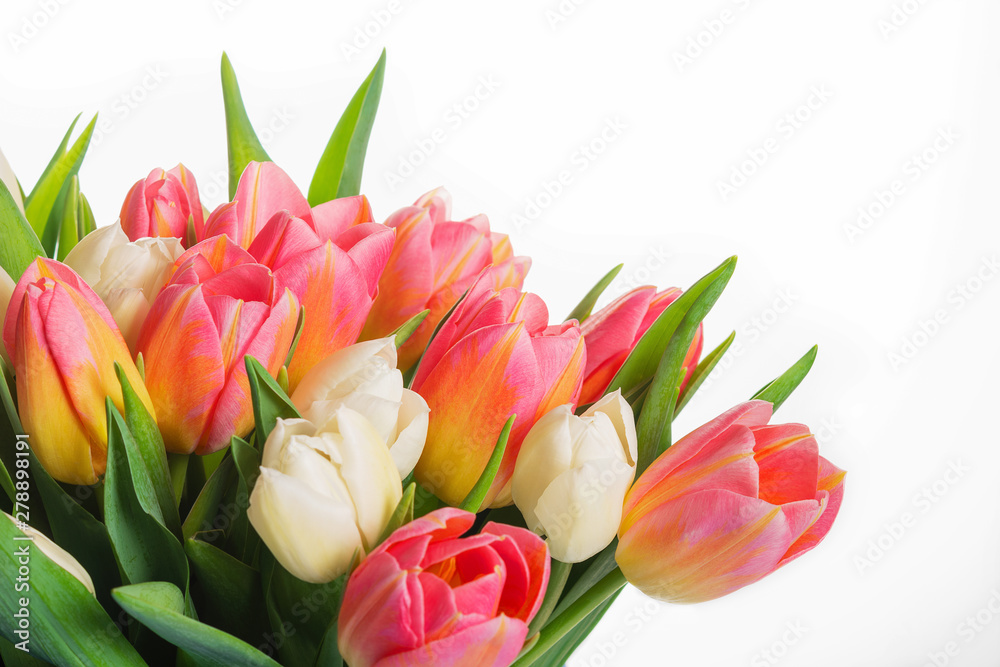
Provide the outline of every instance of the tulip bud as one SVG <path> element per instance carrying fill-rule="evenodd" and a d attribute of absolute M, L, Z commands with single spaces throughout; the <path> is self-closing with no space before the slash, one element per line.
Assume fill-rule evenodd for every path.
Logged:
<path fill-rule="evenodd" d="M 634 289 L 592 315 L 583 322 L 581 329 L 587 349 L 587 363 L 583 388 L 580 400 L 581 404 L 592 403 L 600 398 L 637 343 L 665 309 L 682 294 L 681 289 L 669 288 L 658 293 L 652 285 Z M 683 388 L 698 364 L 703 342 L 702 326 L 700 324 L 683 363 L 684 373 L 681 384 Z"/>
<path fill-rule="evenodd" d="M 207 454 L 226 446 L 233 435 L 244 437 L 253 427 L 253 416 L 244 357 L 249 354 L 275 376 L 283 365 L 295 333 L 299 305 L 293 294 L 277 286 L 271 271 L 223 235 L 195 245 L 177 259 L 175 273 L 153 303 L 139 335 L 137 347 L 144 359 L 146 383 L 159 417 L 159 424 L 168 452 Z"/>
<path fill-rule="evenodd" d="M 83 238 L 65 258 L 65 263 L 72 268 L 89 284 L 108 307 L 130 349 L 136 351 L 139 331 L 148 313 L 150 305 L 167 281 L 173 270 L 174 263 L 185 250 L 177 238 L 165 238 L 145 237 L 131 243 L 118 223 L 97 229 Z"/>
<path fill-rule="evenodd" d="M 516 415 L 499 469 L 484 504 L 509 504 L 508 484 L 524 437 L 535 421 L 558 405 L 577 402 L 586 358 L 577 322 L 548 327 L 548 309 L 539 297 L 510 288 L 495 291 L 488 271 L 484 271 L 448 320 L 441 327 L 424 355 L 411 386 L 426 400 L 431 409 L 426 446 L 414 472 L 418 481 L 453 507 L 460 504 L 482 474 L 505 423 L 512 414 Z"/>
<path fill-rule="evenodd" d="M 43 534 L 29 525 L 20 522 L 4 511 L 4 516 L 16 525 L 21 532 L 30 539 L 32 546 L 37 549 L 49 559 L 79 581 L 91 594 L 96 596 L 94 584 L 88 572 L 73 556 Z"/>
<path fill-rule="evenodd" d="M 181 164 L 170 170 L 155 169 L 143 180 L 136 182 L 130 190 L 122 207 L 120 215 L 121 227 L 130 240 L 135 241 L 144 237 L 175 237 L 181 239 L 187 239 L 189 224 L 193 224 L 196 233 L 204 227 L 203 213 L 194 176 Z"/>
<path fill-rule="evenodd" d="M 509 240 L 506 235 L 491 232 L 487 216 L 481 215 L 462 221 L 450 221 L 451 196 L 443 187 L 423 195 L 413 206 L 402 208 L 390 216 L 384 224 L 396 230 L 396 242 L 378 286 L 383 297 L 376 299 L 361 336 L 362 340 L 384 337 L 423 310 L 430 309 L 429 314 L 399 351 L 401 369 L 407 369 L 413 365 L 426 347 L 436 326 L 482 271 L 490 263 L 497 267 L 495 288 L 514 287 L 520 289 L 530 264 L 527 257 L 513 257 Z"/>
<path fill-rule="evenodd" d="M 152 403 L 114 320 L 104 303 L 72 269 L 54 260 L 38 258 L 23 274 L 12 295 L 4 323 L 4 343 L 14 365 L 20 419 L 38 459 L 51 476 L 60 481 L 73 484 L 94 484 L 105 471 L 107 451 L 106 397 L 110 397 L 119 411 L 123 410 L 122 390 L 115 371 L 115 362 L 121 366 L 130 383 L 149 412 L 155 415 Z"/>
<path fill-rule="evenodd" d="M 637 455 L 636 431 L 631 407 L 617 391 L 602 398 L 581 416 L 574 415 L 571 404 L 559 406 L 541 418 L 531 429 L 525 438 L 513 472 L 511 491 L 514 502 L 521 511 L 530 529 L 547 537 L 547 542 L 553 557 L 564 562 L 581 562 L 601 551 L 613 540 L 621 521 L 623 500 L 634 478 Z"/>
<path fill-rule="evenodd" d="M 401 478 L 406 477 L 412 470 L 420 456 L 426 440 L 429 408 L 422 397 L 403 386 L 402 373 L 396 369 L 396 350 L 393 338 L 385 338 L 356 344 L 335 352 L 316 365 L 305 375 L 290 399 L 304 418 L 314 423 L 324 423 L 340 406 L 346 406 L 366 417 L 389 448 Z"/>
<path fill-rule="evenodd" d="M 348 580 L 338 621 L 338 648 L 350 667 L 405 665 L 416 667 L 507 667 L 517 658 L 528 632 L 528 625 L 538 612 L 548 583 L 550 567 L 547 549 L 541 539 L 525 529 L 488 522 L 479 534 L 462 537 L 474 524 L 475 514 L 444 507 L 399 528 L 356 569 Z"/>
<path fill-rule="evenodd" d="M 805 426 L 798 424 L 768 425 L 772 404 L 757 400 L 740 404 L 676 442 L 650 465 L 626 496 L 616 559 L 626 579 L 646 594 L 662 601 L 690 603 L 715 599 L 752 583 L 814 548 L 829 531 L 841 505 L 845 473 L 818 455 L 818 444 Z"/>
<path fill-rule="evenodd" d="M 248 516 L 254 528 L 282 566 L 298 578 L 311 583 L 326 583 L 346 572 L 357 550 L 363 555 L 374 548 L 402 495 L 400 477 L 381 436 L 362 415 L 344 406 L 336 409 L 327 422 L 318 427 L 303 419 L 278 420 L 264 446 L 260 475 L 251 495 Z"/>

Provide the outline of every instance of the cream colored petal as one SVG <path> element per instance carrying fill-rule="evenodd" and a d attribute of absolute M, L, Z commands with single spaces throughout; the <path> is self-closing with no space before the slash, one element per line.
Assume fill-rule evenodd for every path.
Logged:
<path fill-rule="evenodd" d="M 100 293 L 97 287 L 101 279 L 102 271 L 102 266 L 113 248 L 128 244 L 129 240 L 118 222 L 110 225 L 99 227 L 83 238 L 67 255 L 64 262 L 80 275 L 90 286 Z"/>
<path fill-rule="evenodd" d="M 19 210 L 24 214 L 24 206 L 21 195 L 20 188 L 13 170 L 2 152 L 0 152 L 0 178 L 11 194 Z"/>
<path fill-rule="evenodd" d="M 390 454 L 397 467 L 400 477 L 404 478 L 413 470 L 423 451 L 427 436 L 430 410 L 425 400 L 415 392 L 408 390 L 404 390 L 401 405 L 398 414 L 398 433 L 390 444 Z"/>
<path fill-rule="evenodd" d="M 23 526 L 19 525 L 19 529 L 27 536 L 32 538 L 33 545 L 37 548 L 58 566 L 65 570 L 79 581 L 93 596 L 95 593 L 95 587 L 89 574 L 86 570 L 74 557 L 44 535 L 30 526 Z M 16 524 L 19 524 L 11 515 L 4 513 L 6 517 Z"/>

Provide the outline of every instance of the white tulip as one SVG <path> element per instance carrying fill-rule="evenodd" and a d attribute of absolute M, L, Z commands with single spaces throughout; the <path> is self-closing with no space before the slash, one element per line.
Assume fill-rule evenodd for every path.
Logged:
<path fill-rule="evenodd" d="M 10 192 L 17 206 L 23 215 L 24 207 L 18 182 L 12 168 L 1 151 L 0 153 L 0 179 Z"/>
<path fill-rule="evenodd" d="M 72 268 L 89 284 L 108 307 L 130 349 L 134 352 L 140 329 L 148 313 L 150 305 L 168 280 L 174 263 L 184 250 L 179 240 L 171 237 L 157 238 L 143 238 L 131 243 L 119 224 L 115 223 L 95 230 L 82 239 L 65 258 L 65 263 Z"/>
<path fill-rule="evenodd" d="M 278 561 L 296 577 L 311 583 L 327 583 L 346 572 L 357 550 L 363 555 L 373 549 L 402 496 L 400 477 L 382 439 L 364 416 L 346 407 L 340 407 L 319 427 L 304 419 L 278 420 L 264 446 L 260 475 L 251 494 L 248 512 L 250 522 Z"/>
<path fill-rule="evenodd" d="M 516 462 L 511 485 L 512 498 L 532 531 L 546 536 L 552 557 L 564 562 L 580 562 L 598 553 L 612 541 L 620 524 L 624 498 L 634 479 L 637 454 L 637 440 L 633 414 L 630 406 L 617 390 L 597 402 L 581 416 L 576 416 L 570 405 L 559 406 L 542 417 L 531 429 L 524 440 Z"/>
<path fill-rule="evenodd" d="M 95 587 L 89 574 L 86 570 L 74 557 L 44 535 L 30 526 L 21 524 L 9 514 L 3 513 L 9 520 L 16 524 L 23 534 L 31 539 L 31 544 L 57 565 L 66 571 L 83 584 L 91 594 L 95 596 Z"/>
<path fill-rule="evenodd" d="M 423 450 L 427 435 L 429 407 L 422 397 L 403 386 L 402 373 L 396 368 L 397 358 L 394 338 L 388 338 L 361 342 L 335 352 L 318 363 L 303 377 L 290 399 L 305 419 L 318 423 L 325 421 L 328 415 L 341 406 L 346 406 L 364 415 L 374 426 L 388 447 L 401 477 L 405 478 L 414 468 Z"/>

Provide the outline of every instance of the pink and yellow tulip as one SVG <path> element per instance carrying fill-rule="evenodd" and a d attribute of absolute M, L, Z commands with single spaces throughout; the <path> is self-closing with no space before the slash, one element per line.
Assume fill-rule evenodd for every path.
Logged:
<path fill-rule="evenodd" d="M 204 216 L 194 176 L 181 164 L 170 170 L 155 169 L 143 180 L 136 182 L 130 190 L 122 207 L 120 215 L 120 224 L 131 242 L 146 237 L 176 237 L 183 241 L 188 238 L 189 220 L 192 224 L 197 238 L 204 225 Z"/>
<path fill-rule="evenodd" d="M 549 327 L 547 307 L 539 297 L 511 287 L 495 290 L 491 270 L 485 270 L 437 333 L 421 361 L 411 386 L 426 400 L 431 409 L 427 443 L 415 470 L 416 478 L 448 504 L 457 505 L 464 499 L 483 471 L 509 415 L 517 414 L 498 473 L 484 503 L 510 504 L 509 483 L 521 444 L 532 424 L 556 406 L 578 402 L 586 356 L 580 331 L 575 321 Z"/>
<path fill-rule="evenodd" d="M 587 349 L 587 364 L 580 402 L 584 404 L 593 403 L 600 398 L 637 343 L 664 310 L 683 293 L 679 288 L 669 288 L 658 293 L 653 286 L 643 286 L 628 292 L 584 321 L 581 327 Z M 703 345 L 702 328 L 700 324 L 683 363 L 685 372 L 681 385 L 683 389 L 698 363 Z"/>
<path fill-rule="evenodd" d="M 504 667 L 514 662 L 527 636 L 528 626 L 540 607 L 548 582 L 550 567 L 547 547 L 541 539 L 526 529 L 488 522 L 478 535 L 460 537 L 473 526 L 475 514 L 445 507 L 399 528 L 361 563 L 348 580 L 338 623 L 338 648 L 351 667 L 422 667 Z"/>
<path fill-rule="evenodd" d="M 262 363 L 272 375 L 277 374 L 285 360 L 295 333 L 299 306 L 294 294 L 279 286 L 269 269 L 223 235 L 194 245 L 177 260 L 174 275 L 154 301 L 139 335 L 138 348 L 144 359 L 147 386 L 158 416 L 166 447 L 170 452 L 208 454 L 227 445 L 232 435 L 245 436 L 254 426 L 244 357 L 249 354 Z"/>
<path fill-rule="evenodd" d="M 16 373 L 19 415 L 32 447 L 45 469 L 57 480 L 73 484 L 94 484 L 105 471 L 107 456 L 107 425 L 105 397 L 110 397 L 119 411 L 123 410 L 122 391 L 114 368 L 116 361 L 147 409 L 155 415 L 153 405 L 116 324 L 104 303 L 72 269 L 54 260 L 38 258 L 22 275 L 12 294 L 4 322 L 3 339 Z"/>
<path fill-rule="evenodd" d="M 616 559 L 628 581 L 648 595 L 663 601 L 690 603 L 715 599 L 755 582 L 815 547 L 829 531 L 841 505 L 845 473 L 819 455 L 815 438 L 800 424 L 767 425 L 773 409 L 770 403 L 757 400 L 740 404 L 675 443 L 644 472 L 626 496 Z"/>
<path fill-rule="evenodd" d="M 362 340 L 384 337 L 423 310 L 429 309 L 430 313 L 399 351 L 399 367 L 404 370 L 412 366 L 426 347 L 435 327 L 487 265 L 497 266 L 497 288 L 508 287 L 521 288 L 531 261 L 525 257 L 513 257 L 510 242 L 506 235 L 491 232 L 486 216 L 478 215 L 463 221 L 450 221 L 451 196 L 443 187 L 423 195 L 413 206 L 399 209 L 386 220 L 385 225 L 396 230 L 396 242 L 379 284 L 383 296 L 376 299 L 361 336 Z"/>

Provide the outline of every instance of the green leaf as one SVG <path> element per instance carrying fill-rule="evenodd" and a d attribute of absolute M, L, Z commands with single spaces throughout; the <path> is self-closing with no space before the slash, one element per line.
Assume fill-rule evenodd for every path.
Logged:
<path fill-rule="evenodd" d="M 594 287 L 590 290 L 573 310 L 566 319 L 571 320 L 575 319 L 582 324 L 592 313 L 594 307 L 599 298 L 623 268 L 624 264 L 619 264 L 610 271 L 596 283 Z"/>
<path fill-rule="evenodd" d="M 228 552 L 246 564 L 253 564 L 260 540 L 250 523 L 247 514 L 250 495 L 258 477 L 261 461 L 261 453 L 243 440 L 234 436 L 231 441 L 231 450 L 238 474 L 237 492 L 234 499 L 234 515 L 229 533 Z"/>
<path fill-rule="evenodd" d="M 59 224 L 64 202 L 68 192 L 70 179 L 78 173 L 87 150 L 96 125 L 97 114 L 93 118 L 67 152 L 65 147 L 76 120 L 74 122 L 52 160 L 25 202 L 25 215 L 38 237 L 42 239 L 42 245 L 51 252 L 58 238 Z"/>
<path fill-rule="evenodd" d="M 223 52 L 221 64 L 221 75 L 226 121 L 229 167 L 229 198 L 233 199 L 242 172 L 251 161 L 263 162 L 271 161 L 254 131 L 247 114 L 241 95 L 235 73 L 227 54 Z"/>
<path fill-rule="evenodd" d="M 554 611 L 552 616 L 558 616 L 617 567 L 615 556 L 618 544 L 617 536 L 604 550 L 584 562 L 575 564 L 567 582 L 568 589 L 564 593 Z"/>
<path fill-rule="evenodd" d="M 26 269 L 37 257 L 45 255 L 44 250 L 37 236 L 21 212 L 6 185 L 0 182 L 0 266 L 16 283 Z"/>
<path fill-rule="evenodd" d="M 394 336 L 396 349 L 400 349 L 422 323 L 430 313 L 430 310 L 423 310 L 408 320 L 393 332 L 389 335 Z"/>
<path fill-rule="evenodd" d="M 96 221 L 92 210 L 88 200 L 82 192 L 80 192 L 78 206 L 79 213 L 78 220 L 78 239 L 82 240 L 86 236 L 96 229 Z"/>
<path fill-rule="evenodd" d="M 305 317 L 305 307 L 300 305 L 296 326 L 295 333 L 284 363 L 282 367 L 287 367 L 291 362 L 295 351 L 299 342 L 304 325 Z"/>
<path fill-rule="evenodd" d="M 59 235 L 58 253 L 57 257 L 59 261 L 63 261 L 68 253 L 79 242 L 79 207 L 80 195 L 78 175 L 73 175 L 68 181 L 68 188 L 61 214 L 61 225 Z"/>
<path fill-rule="evenodd" d="M 675 413 L 675 417 L 689 401 L 721 360 L 735 339 L 736 333 L 734 330 L 719 346 L 703 358 L 692 374 L 679 399 Z"/>
<path fill-rule="evenodd" d="M 29 206 L 36 195 L 43 196 L 46 189 L 46 183 L 52 180 L 50 176 L 65 155 L 67 147 L 73 131 L 82 114 L 81 112 L 74 118 L 56 150 L 29 195 L 24 196 L 22 191 L 22 199 L 25 207 Z"/>
<path fill-rule="evenodd" d="M 499 435 L 498 440 L 483 472 L 473 487 L 459 506 L 463 510 L 478 513 L 482 508 L 483 503 L 495 479 L 502 461 L 511 429 L 517 414 L 511 414 Z"/>
<path fill-rule="evenodd" d="M 220 506 L 229 489 L 237 482 L 237 471 L 232 456 L 226 456 L 219 465 L 202 488 L 184 522 L 182 530 L 185 541 L 196 535 L 210 534 L 216 531 L 222 532 L 224 526 L 228 526 L 233 517 L 233 512 L 227 512 L 224 521 L 218 521 Z"/>
<path fill-rule="evenodd" d="M 121 366 L 116 361 L 115 369 L 122 391 L 126 425 L 132 437 L 123 439 L 126 447 L 136 446 L 126 451 L 136 496 L 145 511 L 155 518 L 179 539 L 181 535 L 181 524 L 173 489 L 163 440 L 155 420 L 149 413 L 131 385 Z"/>
<path fill-rule="evenodd" d="M 13 643 L 0 635 L 0 662 L 7 667 L 45 667 L 51 664 L 35 658 L 28 652 L 15 648 Z"/>
<path fill-rule="evenodd" d="M 402 526 L 412 521 L 414 517 L 414 503 L 417 485 L 411 482 L 405 489 L 401 498 L 376 544 L 380 544 L 386 540 L 393 532 Z"/>
<path fill-rule="evenodd" d="M 467 289 L 463 294 L 449 309 L 441 320 L 437 324 L 431 336 L 428 340 L 428 344 L 421 356 L 413 367 L 404 374 L 404 383 L 408 388 L 412 386 L 412 382 L 418 371 L 424 355 L 442 328 L 451 317 L 467 295 L 469 290 Z"/>
<path fill-rule="evenodd" d="M 247 667 L 280 667 L 276 662 L 249 644 L 220 630 L 185 616 L 183 612 L 185 604 L 184 593 L 177 587 L 167 582 L 150 582 L 117 588 L 113 592 L 113 598 L 130 614 L 158 635 L 188 653 L 200 666 L 229 667 L 236 665 Z"/>
<path fill-rule="evenodd" d="M 535 662 L 536 667 L 562 667 L 566 665 L 573 652 L 578 648 L 598 624 L 620 594 L 621 589 L 599 605 L 583 620 L 558 641 Z"/>
<path fill-rule="evenodd" d="M 201 620 L 242 639 L 255 646 L 261 644 L 268 629 L 259 572 L 223 551 L 208 543 L 191 539 L 185 542 L 185 551 L 190 561 L 194 577 L 199 583 L 204 594 L 200 600 Z"/>
<path fill-rule="evenodd" d="M 550 577 L 541 606 L 529 626 L 529 637 L 538 632 L 547 622 L 559 601 L 572 569 L 572 564 L 550 558 Z"/>
<path fill-rule="evenodd" d="M 246 369 L 249 381 L 255 422 L 255 437 L 257 442 L 261 448 L 274 427 L 278 418 L 297 418 L 301 416 L 287 395 L 259 361 L 248 355 L 245 358 Z"/>
<path fill-rule="evenodd" d="M 335 199 L 359 194 L 364 161 L 373 124 L 379 103 L 384 77 L 386 54 L 384 48 L 380 57 L 373 69 L 354 95 L 337 124 L 321 157 L 308 191 L 308 203 L 313 206 Z"/>
<path fill-rule="evenodd" d="M 636 475 L 640 475 L 645 468 L 671 445 L 671 427 L 685 370 L 683 363 L 702 321 L 714 305 L 725 288 L 735 266 L 730 264 L 728 270 L 702 279 L 668 306 L 653 326 L 662 322 L 660 333 L 669 338 L 660 360 L 637 423 L 638 455 Z"/>
<path fill-rule="evenodd" d="M 168 581 L 186 591 L 188 580 L 187 560 L 180 542 L 152 514 L 153 503 L 150 498 L 141 499 L 139 495 L 147 495 L 135 489 L 128 452 L 138 450 L 138 446 L 120 414 L 108 397 L 107 402 L 108 441 L 108 456 L 105 483 L 105 521 L 122 572 L 129 583 L 139 583 L 153 581 Z"/>
<path fill-rule="evenodd" d="M 772 403 L 775 412 L 798 386 L 810 371 L 818 352 L 818 346 L 814 346 L 784 373 L 756 393 L 752 398 L 767 401 Z"/>
<path fill-rule="evenodd" d="M 54 562 L 11 521 L 0 516 L 0 539 L 5 546 L 0 551 L 0 571 L 5 572 L 5 584 L 0 591 L 0 635 L 15 644 L 27 638 L 27 646 L 35 657 L 60 665 L 115 665 L 140 667 L 146 664 L 124 637 L 105 610 L 83 584 Z M 27 546 L 30 571 L 30 626 L 27 637 L 16 636 L 15 615 L 21 609 L 20 598 L 29 594 L 15 590 L 13 575 L 20 566 L 18 551 Z"/>

